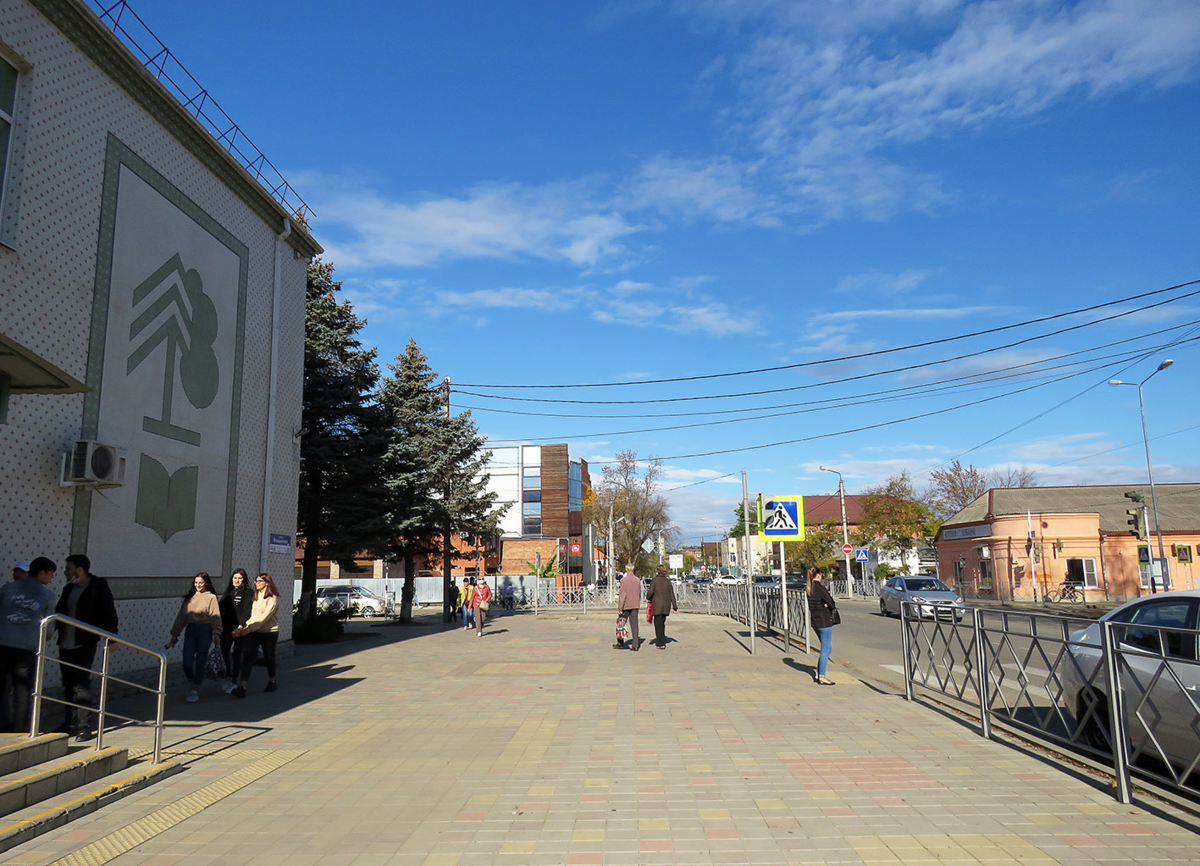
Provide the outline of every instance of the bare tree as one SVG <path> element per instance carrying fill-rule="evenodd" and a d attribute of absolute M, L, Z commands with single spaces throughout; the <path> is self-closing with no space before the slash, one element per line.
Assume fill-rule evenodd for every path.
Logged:
<path fill-rule="evenodd" d="M 634 563 L 638 573 L 646 574 L 651 558 L 640 547 L 646 541 L 663 535 L 668 547 L 672 545 L 676 532 L 670 521 L 668 502 L 660 492 L 662 476 L 661 460 L 655 457 L 640 462 L 635 451 L 629 450 L 617 453 L 615 462 L 603 466 L 601 482 L 593 487 L 593 494 L 585 504 L 584 520 L 602 528 L 607 526 L 611 506 L 614 525 L 613 541 L 614 563 L 619 569 L 627 562 Z"/>
<path fill-rule="evenodd" d="M 1035 470 L 1023 465 L 1019 467 L 1009 467 L 1002 470 L 997 469 L 992 471 L 988 476 L 989 486 L 997 488 L 1027 488 L 1039 486 Z"/>
<path fill-rule="evenodd" d="M 972 465 L 964 466 L 956 459 L 948 467 L 931 471 L 931 488 L 927 496 L 929 506 L 940 519 L 946 519 L 964 508 L 987 491 L 990 485 L 988 477 L 984 472 Z"/>

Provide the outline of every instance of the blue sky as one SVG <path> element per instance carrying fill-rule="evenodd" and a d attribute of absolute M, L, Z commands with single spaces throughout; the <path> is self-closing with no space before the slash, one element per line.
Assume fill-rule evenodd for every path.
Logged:
<path fill-rule="evenodd" d="M 1200 279 L 1196 256 L 1200 206 L 1200 16 L 1191 0 L 990 0 L 740 0 L 390 4 L 372 2 L 249 4 L 210 0 L 201 18 L 186 4 L 134 8 L 297 188 L 316 212 L 311 225 L 368 326 L 364 334 L 387 362 L 415 337 L 436 370 L 456 382 L 455 406 L 471 406 L 482 430 L 496 440 L 571 441 L 573 453 L 599 463 L 625 447 L 665 458 L 669 486 L 714 479 L 670 494 L 684 538 L 713 537 L 740 496 L 740 469 L 748 470 L 751 490 L 777 495 L 826 493 L 837 486 L 822 464 L 842 470 L 851 493 L 905 468 L 924 484 L 928 470 L 956 457 L 983 467 L 1030 466 L 1044 483 L 1139 483 L 1146 478 L 1136 391 L 1103 385 L 1108 378 L 1144 379 L 1165 356 L 1177 362 L 1145 388 L 1157 481 L 1200 478 L 1197 344 L 1155 346 L 1199 336 L 1200 295 L 1102 323 L 1095 320 L 1183 294 L 1177 292 L 1037 325 L 921 349 L 775 372 L 688 382 L 591 388 L 500 390 L 467 385 L 619 383 L 809 363 L 1001 327 Z M 848 382 L 838 380 L 979 352 L 1077 324 L 1085 327 L 963 360 Z M 930 383 L 1022 365 L 1019 378 Z M 793 414 L 691 429 L 651 428 L 784 412 Z M 680 456 L 809 437 L 809 442 L 701 457 Z M 837 408 L 794 414 L 812 406 L 749 410 L 815 400 L 837 400 Z M 846 435 L 828 434 L 934 412 L 941 414 Z M 511 397 L 609 401 L 593 405 L 512 401 Z M 612 417 L 715 410 L 740 413 L 651 418 Z M 798 387 L 802 389 L 758 396 L 678 399 Z M 497 411 L 608 416 L 575 419 Z"/>

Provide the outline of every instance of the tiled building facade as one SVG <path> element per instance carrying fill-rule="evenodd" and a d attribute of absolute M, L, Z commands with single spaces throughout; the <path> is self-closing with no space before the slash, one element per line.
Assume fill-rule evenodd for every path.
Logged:
<path fill-rule="evenodd" d="M 321 249 L 308 234 L 79 0 L 0 0 L 0 130 L 4 134 L 0 199 L 0 403 L 0 564 L 45 554 L 61 565 L 54 591 L 62 590 L 61 564 L 68 553 L 86 553 L 114 589 L 123 636 L 159 647 L 193 574 L 204 569 L 223 581 L 234 566 L 290 574 L 295 517 L 301 399 L 306 265 Z M 87 475 L 95 446 L 85 445 L 79 464 L 62 459 L 79 441 L 100 443 L 123 475 L 104 474 L 100 484 Z M 136 663 L 132 655 L 116 654 L 117 671 Z M 284 617 L 282 639 L 290 638 L 290 617 Z"/>

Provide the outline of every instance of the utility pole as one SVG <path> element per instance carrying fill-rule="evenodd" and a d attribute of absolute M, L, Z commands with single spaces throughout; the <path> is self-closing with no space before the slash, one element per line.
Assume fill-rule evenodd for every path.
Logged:
<path fill-rule="evenodd" d="M 841 511 L 843 538 L 843 548 L 846 577 L 847 597 L 853 600 L 854 593 L 850 557 L 848 550 L 849 545 L 843 476 L 839 471 L 820 466 L 820 471 L 828 471 L 838 475 L 840 484 L 838 488 Z"/>
<path fill-rule="evenodd" d="M 748 604 L 748 626 L 750 635 L 751 653 L 755 654 L 755 627 L 753 582 L 750 568 L 749 527 L 749 504 L 746 471 L 742 469 L 743 503 L 743 519 L 744 523 L 743 546 L 744 577 L 747 586 Z"/>
<path fill-rule="evenodd" d="M 446 508 L 447 523 L 444 529 L 443 574 L 443 594 L 444 622 L 450 622 L 453 615 L 453 606 L 450 596 L 450 590 L 452 575 L 452 535 L 449 523 L 449 502 L 450 498 L 449 479 L 446 477 L 443 489 L 444 504 Z M 451 381 L 450 377 L 445 377 L 442 384 L 444 407 L 444 418 L 447 422 L 451 419 L 450 408 L 450 389 Z"/>
<path fill-rule="evenodd" d="M 613 522 L 615 498 L 614 501 L 610 501 L 610 505 L 608 517 L 608 521 L 606 553 L 606 562 L 608 593 L 610 604 L 614 599 L 615 569 L 612 562 L 614 525 Z"/>

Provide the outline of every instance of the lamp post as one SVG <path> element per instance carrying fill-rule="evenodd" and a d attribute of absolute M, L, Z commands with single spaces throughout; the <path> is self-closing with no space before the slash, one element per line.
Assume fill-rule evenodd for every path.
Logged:
<path fill-rule="evenodd" d="M 1165 549 L 1157 505 L 1156 491 L 1147 431 L 1144 404 L 1143 386 L 1158 373 L 1172 366 L 1175 361 L 1166 358 L 1153 372 L 1140 382 L 1136 383 L 1113 379 L 1108 381 L 1111 386 L 1130 385 L 1135 386 L 1138 390 L 1141 420 L 1149 481 L 1151 491 L 1152 507 L 1158 544 L 1160 567 L 1163 571 L 1163 587 L 1165 592 L 1171 589 L 1170 580 L 1166 565 Z M 1154 574 L 1154 565 L 1151 563 L 1151 592 L 1156 592 Z"/>
<path fill-rule="evenodd" d="M 838 488 L 841 511 L 843 538 L 843 547 L 846 575 L 847 597 L 852 599 L 854 594 L 853 589 L 853 578 L 849 554 L 846 550 L 849 544 L 845 502 L 844 484 L 842 473 L 824 466 L 819 466 L 820 471 L 826 471 L 839 475 L 839 484 Z"/>

